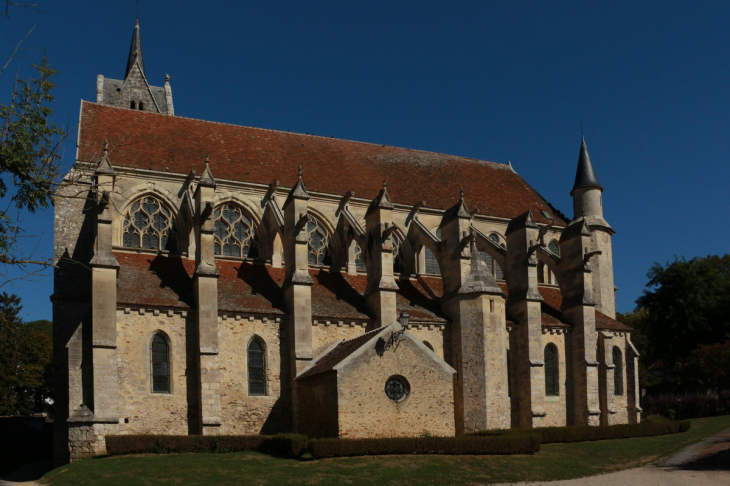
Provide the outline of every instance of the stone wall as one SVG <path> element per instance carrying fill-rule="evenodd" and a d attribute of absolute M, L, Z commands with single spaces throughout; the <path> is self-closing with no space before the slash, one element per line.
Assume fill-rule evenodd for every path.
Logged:
<path fill-rule="evenodd" d="M 352 327 L 349 322 L 343 322 L 331 321 L 331 324 L 318 324 L 313 326 L 312 331 L 312 340 L 313 356 L 316 358 L 321 354 L 331 345 L 342 340 L 350 340 L 365 333 L 365 326 L 357 323 Z"/>
<path fill-rule="evenodd" d="M 187 340 L 191 338 L 189 330 L 194 329 L 194 316 L 186 312 L 184 317 L 180 311 L 172 312 L 146 311 L 132 310 L 128 313 L 124 310 L 119 310 L 117 314 L 119 378 L 120 421 L 119 434 L 152 434 L 185 435 L 189 433 L 188 420 L 189 402 L 195 401 L 196 393 L 195 384 L 188 383 L 188 374 L 196 367 L 187 357 Z M 168 342 L 170 357 L 170 393 L 152 393 L 150 344 L 153 336 L 160 331 Z"/>
<path fill-rule="evenodd" d="M 416 436 L 422 433 L 453 437 L 455 429 L 453 406 L 453 375 L 436 366 L 434 362 L 424 359 L 422 353 L 412 341 L 404 340 L 399 345 L 384 352 L 381 358 L 376 352 L 366 352 L 354 362 L 339 371 L 337 392 L 339 413 L 339 436 L 346 438 L 369 437 Z M 384 389 L 387 379 L 394 375 L 402 375 L 410 383 L 410 395 L 396 404 L 386 396 Z"/>
<path fill-rule="evenodd" d="M 288 351 L 286 347 L 286 324 L 278 318 L 244 318 L 237 319 L 230 317 L 226 319 L 219 318 L 220 337 L 219 342 L 221 374 L 221 434 L 234 435 L 269 434 L 291 430 L 289 395 L 290 387 L 288 380 Z M 250 342 L 255 338 L 264 345 L 265 354 L 266 392 L 265 396 L 251 396 L 248 390 L 248 372 L 247 349 Z"/>
<path fill-rule="evenodd" d="M 548 413 L 545 417 L 538 421 L 537 426 L 543 427 L 558 426 L 563 426 L 567 425 L 567 399 L 566 384 L 568 380 L 566 362 L 566 357 L 569 351 L 566 346 L 564 334 L 559 334 L 548 332 L 543 333 L 542 344 L 543 348 L 549 344 L 554 344 L 558 351 L 558 358 L 559 368 L 558 375 L 559 379 L 558 392 L 558 396 L 545 396 L 544 410 Z"/>

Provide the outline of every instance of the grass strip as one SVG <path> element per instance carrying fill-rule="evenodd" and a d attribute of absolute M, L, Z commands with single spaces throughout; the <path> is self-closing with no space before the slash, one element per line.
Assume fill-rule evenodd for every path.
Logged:
<path fill-rule="evenodd" d="M 253 452 L 222 454 L 184 454 L 129 456 L 84 459 L 49 472 L 42 481 L 53 486 L 78 486 L 91 485 L 106 486 L 139 485 L 151 486 L 177 484 L 195 485 L 251 485 L 272 486 L 298 484 L 337 485 L 345 484 L 414 486 L 423 484 L 452 485 L 486 484 L 504 482 L 560 480 L 599 474 L 642 465 L 674 453 L 689 445 L 730 427 L 730 415 L 692 420 L 692 429 L 681 434 L 603 441 L 542 445 L 539 453 L 531 455 L 489 456 L 410 455 L 347 457 L 309 461 L 280 458 Z"/>

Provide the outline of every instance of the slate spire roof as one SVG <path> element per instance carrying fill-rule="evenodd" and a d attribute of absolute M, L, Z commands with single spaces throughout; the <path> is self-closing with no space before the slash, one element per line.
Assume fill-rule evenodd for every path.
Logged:
<path fill-rule="evenodd" d="M 603 189 L 598 180 L 592 165 L 585 141 L 584 136 L 582 139 L 578 164 L 575 181 L 571 194 L 572 195 L 577 189 L 588 187 L 596 187 L 602 190 Z"/>
<path fill-rule="evenodd" d="M 138 61 L 143 75 L 145 74 L 142 53 L 139 22 L 137 19 L 133 32 L 132 40 L 129 53 L 128 61 L 124 78 L 127 78 L 135 63 Z"/>

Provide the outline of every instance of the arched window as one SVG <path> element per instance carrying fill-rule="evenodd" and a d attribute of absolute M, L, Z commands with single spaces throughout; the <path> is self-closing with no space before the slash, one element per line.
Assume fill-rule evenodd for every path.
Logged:
<path fill-rule="evenodd" d="M 483 260 L 487 266 L 490 273 L 497 279 L 504 279 L 503 271 L 497 262 L 487 253 L 479 250 L 479 256 Z M 494 233 L 492 233 L 487 237 L 496 244 L 505 249 L 505 245 L 502 243 L 500 243 L 500 238 Z"/>
<path fill-rule="evenodd" d="M 151 371 L 152 393 L 170 393 L 170 359 L 169 346 L 166 339 L 159 333 L 153 336 L 150 345 Z"/>
<path fill-rule="evenodd" d="M 361 248 L 359 244 L 355 240 L 354 245 L 354 259 L 356 267 L 356 270 L 361 271 L 365 271 L 367 270 L 365 258 Z"/>
<path fill-rule="evenodd" d="M 441 274 L 439 263 L 435 255 L 432 250 L 426 247 L 424 252 L 425 256 L 425 272 L 432 274 Z M 436 231 L 436 236 L 440 239 L 442 234 L 440 227 Z"/>
<path fill-rule="evenodd" d="M 623 362 L 622 353 L 618 346 L 614 346 L 613 351 L 614 375 L 614 394 L 618 396 L 623 395 L 623 368 L 624 370 Z"/>
<path fill-rule="evenodd" d="M 393 245 L 393 272 L 398 274 L 405 273 L 405 263 L 402 252 L 402 243 L 395 235 L 391 236 L 391 241 Z"/>
<path fill-rule="evenodd" d="M 547 396 L 558 396 L 559 386 L 558 350 L 553 344 L 548 344 L 544 350 L 545 378 L 545 392 Z"/>
<path fill-rule="evenodd" d="M 308 249 L 309 249 L 308 260 L 309 264 L 319 266 L 331 264 L 331 257 L 328 250 L 329 240 L 329 234 L 317 219 L 312 218 L 307 222 L 306 229 L 309 236 L 309 240 Z"/>
<path fill-rule="evenodd" d="M 130 103 L 130 107 L 131 109 L 135 109 L 137 108 L 136 103 L 135 101 L 131 101 Z"/>
<path fill-rule="evenodd" d="M 144 104 L 143 102 L 139 102 L 139 110 L 144 110 Z"/>
<path fill-rule="evenodd" d="M 266 381 L 264 348 L 262 344 L 258 339 L 254 338 L 249 344 L 247 351 L 248 377 L 249 395 L 256 396 L 261 396 L 266 395 Z"/>
<path fill-rule="evenodd" d="M 254 227 L 250 218 L 239 207 L 229 204 L 216 208 L 214 215 L 215 224 L 214 243 L 214 249 L 215 255 L 229 256 L 241 258 L 254 257 L 256 254 L 254 235 Z"/>
<path fill-rule="evenodd" d="M 149 195 L 141 198 L 131 205 L 123 221 L 123 235 L 122 242 L 124 247 L 176 251 L 177 247 L 177 240 L 172 211 L 156 197 Z"/>
<path fill-rule="evenodd" d="M 548 245 L 548 249 L 553 253 L 558 256 L 560 255 L 560 251 L 559 246 L 556 240 L 552 240 Z"/>

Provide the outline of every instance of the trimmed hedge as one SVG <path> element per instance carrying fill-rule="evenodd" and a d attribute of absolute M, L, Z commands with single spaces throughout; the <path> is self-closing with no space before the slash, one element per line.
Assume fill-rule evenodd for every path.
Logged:
<path fill-rule="evenodd" d="M 523 434 L 518 436 L 488 437 L 423 437 L 401 438 L 353 439 L 314 439 L 309 442 L 311 455 L 316 459 L 323 458 L 347 456 L 402 454 L 463 454 L 482 455 L 505 454 L 534 454 L 540 450 L 540 440 L 538 434 Z"/>
<path fill-rule="evenodd" d="M 148 453 L 221 453 L 247 451 L 257 451 L 265 453 L 290 457 L 300 457 L 307 449 L 307 436 L 294 434 L 284 434 L 275 436 L 178 436 L 156 435 L 110 435 L 106 437 L 107 454 L 118 455 Z"/>
<path fill-rule="evenodd" d="M 505 437 L 530 433 L 536 433 L 541 437 L 541 444 L 591 441 L 665 435 L 688 431 L 691 426 L 690 420 L 681 422 L 624 424 L 609 426 L 585 426 L 551 427 L 528 429 L 512 429 L 480 431 L 468 434 L 472 436 L 485 436 L 490 437 L 501 436 Z"/>

